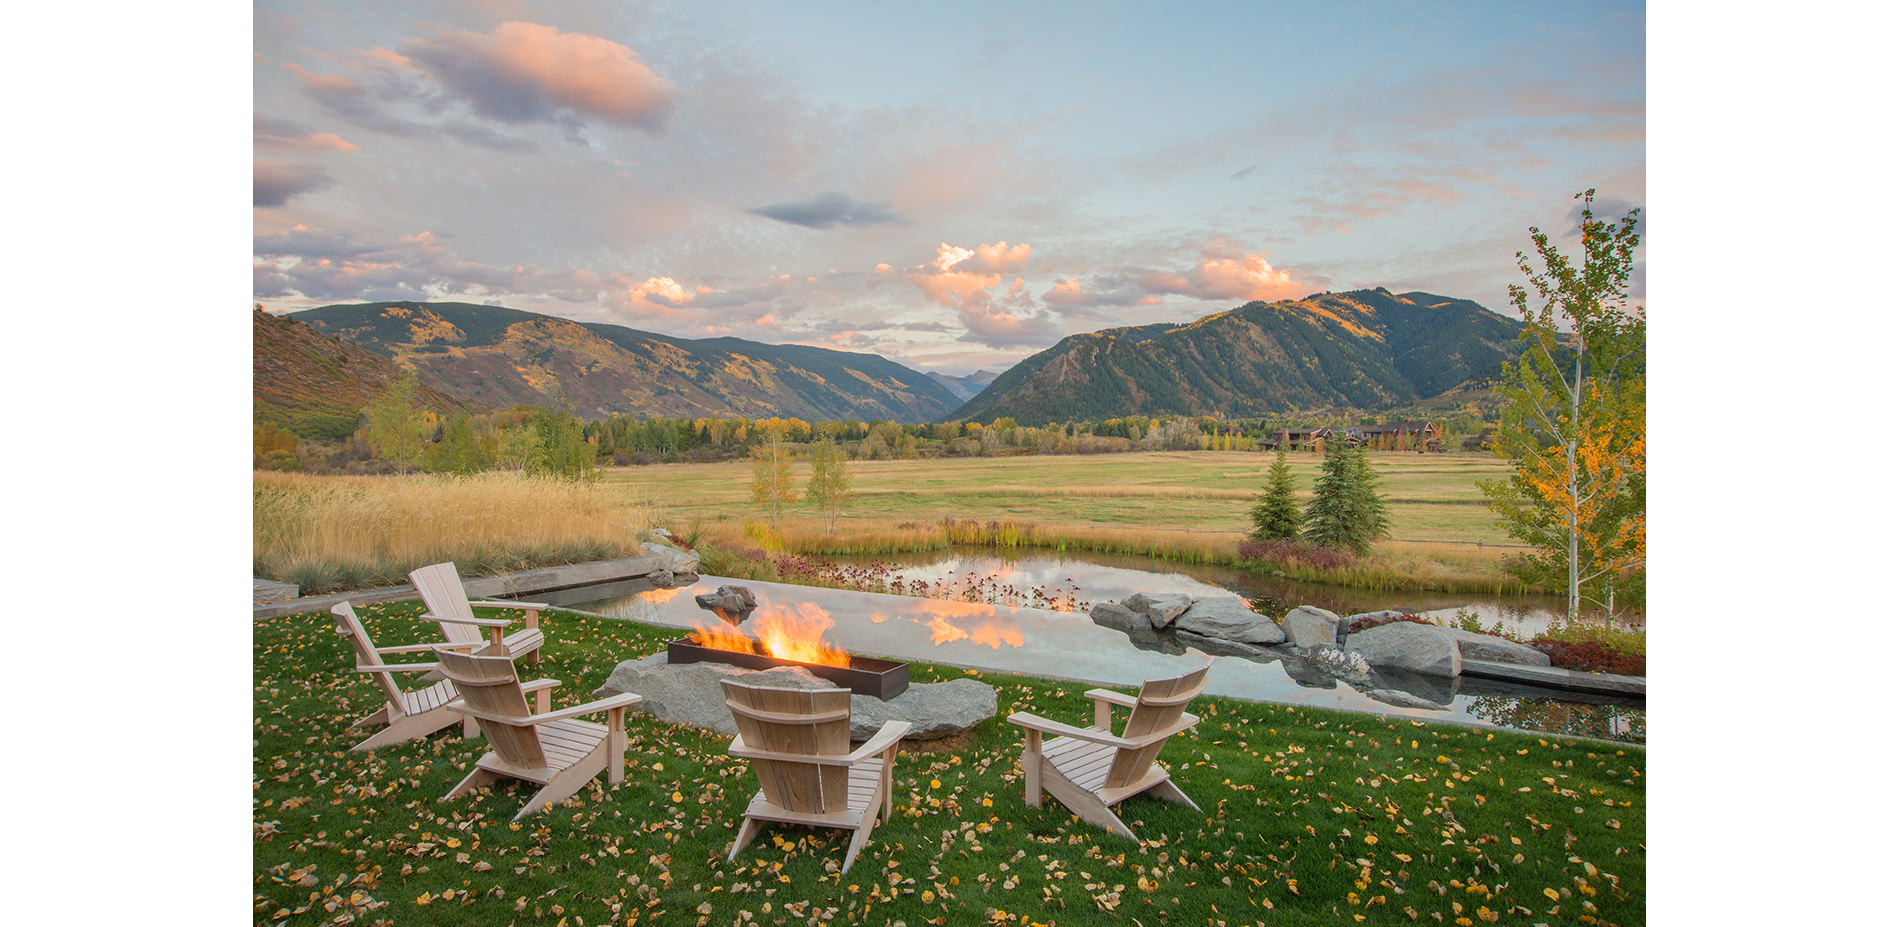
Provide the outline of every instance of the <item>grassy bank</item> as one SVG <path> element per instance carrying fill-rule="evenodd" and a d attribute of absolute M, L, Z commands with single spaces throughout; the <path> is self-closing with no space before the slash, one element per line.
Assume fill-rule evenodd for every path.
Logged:
<path fill-rule="evenodd" d="M 1022 802 L 1019 732 L 1001 717 L 1028 708 L 1072 724 L 1089 720 L 1083 685 L 912 664 L 917 682 L 973 675 L 998 689 L 999 715 L 956 742 L 901 753 L 895 773 L 895 819 L 880 825 L 850 874 L 835 873 L 847 840 L 843 832 L 774 826 L 732 864 L 724 856 L 755 784 L 746 765 L 725 757 L 725 737 L 632 716 L 627 782 L 609 790 L 604 776 L 566 805 L 512 827 L 507 821 L 529 794 L 517 785 L 437 803 L 485 748 L 454 731 L 366 754 L 346 750 L 365 734 L 343 728 L 378 702 L 324 616 L 307 615 L 254 624 L 254 910 L 257 923 L 580 924 L 1095 923 L 1112 917 L 1143 924 L 1644 922 L 1646 821 L 1642 749 L 1207 697 L 1197 703 L 1200 729 L 1173 741 L 1161 757 L 1202 811 L 1137 797 L 1121 809 L 1143 842 L 1131 844 L 1081 824 L 1052 800 L 1033 810 Z M 562 680 L 558 705 L 583 702 L 618 661 L 652 652 L 674 631 L 556 612 L 542 619 L 549 636 L 536 674 Z M 436 632 L 411 620 L 415 606 L 364 608 L 369 629 L 385 646 L 418 640 Z"/>
<path fill-rule="evenodd" d="M 254 473 L 253 546 L 255 576 L 298 584 L 306 593 L 360 588 L 404 582 L 407 571 L 432 563 L 454 560 L 462 576 L 486 575 L 558 564 L 634 555 L 646 526 L 646 514 L 636 495 L 598 485 L 498 473 L 456 478 L 435 476 L 387 477 L 316 476 L 259 471 Z"/>
<path fill-rule="evenodd" d="M 1503 474 L 1503 463 L 1488 457 L 1375 453 L 1369 457 L 1391 505 L 1393 539 L 1378 543 L 1370 555 L 1341 562 L 1314 562 L 1299 558 L 1248 559 L 1238 549 L 1249 527 L 1248 512 L 1271 456 L 1244 452 L 1155 452 L 1096 456 L 853 462 L 853 500 L 833 532 L 803 502 L 769 531 L 749 499 L 750 464 L 739 462 L 663 465 L 610 471 L 607 484 L 655 498 L 654 521 L 684 535 L 702 537 L 728 549 L 822 555 L 867 555 L 949 549 L 959 546 L 1132 554 L 1185 562 L 1231 565 L 1298 580 L 1369 589 L 1511 594 L 1553 591 L 1529 587 L 1505 572 L 1502 561 L 1515 551 L 1490 545 L 1507 544 L 1474 481 Z M 1293 455 L 1297 497 L 1304 502 L 1318 473 L 1318 455 Z M 756 572 L 721 574 L 766 579 Z"/>

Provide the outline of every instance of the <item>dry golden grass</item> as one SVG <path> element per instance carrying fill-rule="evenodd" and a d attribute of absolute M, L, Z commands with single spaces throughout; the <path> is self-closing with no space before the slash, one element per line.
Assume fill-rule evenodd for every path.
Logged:
<path fill-rule="evenodd" d="M 634 554 L 648 523 L 646 509 L 635 496 L 597 484 L 525 477 L 511 473 L 494 473 L 462 478 L 317 476 L 259 471 L 254 474 L 253 549 L 255 575 L 297 583 L 307 591 L 401 582 L 409 569 L 451 559 L 464 576 Z"/>

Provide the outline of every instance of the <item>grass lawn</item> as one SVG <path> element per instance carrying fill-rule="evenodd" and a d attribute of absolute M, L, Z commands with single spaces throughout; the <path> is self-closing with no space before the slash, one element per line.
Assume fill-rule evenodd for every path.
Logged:
<path fill-rule="evenodd" d="M 1247 532 L 1250 501 L 1262 489 L 1273 454 L 1209 451 L 918 460 L 852 461 L 850 467 L 854 497 L 839 526 L 842 532 L 905 522 L 934 523 L 944 518 L 1029 521 L 1048 526 L 1220 532 L 1237 538 Z M 1369 460 L 1390 503 L 1393 538 L 1508 543 L 1474 482 L 1503 477 L 1509 468 L 1494 457 L 1370 452 Z M 607 470 L 606 482 L 651 502 L 653 523 L 676 527 L 762 518 L 750 501 L 751 461 L 732 461 L 708 464 L 665 464 Z M 1321 454 L 1297 453 L 1290 457 L 1302 503 L 1318 476 Z M 817 515 L 803 501 L 795 508 L 799 518 L 817 523 Z M 801 489 L 810 469 L 802 462 L 793 469 Z"/>
<path fill-rule="evenodd" d="M 900 752 L 894 779 L 895 819 L 879 825 L 850 874 L 839 876 L 846 832 L 773 826 L 733 864 L 723 859 L 756 784 L 745 763 L 726 758 L 724 737 L 631 714 L 627 782 L 608 791 L 604 775 L 566 804 L 512 826 L 508 821 L 531 792 L 518 784 L 438 803 L 486 748 L 451 728 L 424 740 L 359 754 L 347 748 L 369 734 L 344 727 L 380 703 L 325 614 L 254 622 L 254 913 L 257 923 L 546 924 L 556 927 L 639 924 L 1080 924 L 1485 923 L 1641 924 L 1645 918 L 1645 756 L 1642 749 L 1206 697 L 1196 703 L 1199 730 L 1173 739 L 1161 757 L 1202 811 L 1137 797 L 1120 808 L 1140 845 L 1081 824 L 1051 798 L 1037 810 L 1023 804 L 1019 731 L 1001 718 L 1021 708 L 1080 725 L 1090 720 L 1086 686 L 912 664 L 914 682 L 973 675 L 998 689 L 1000 714 L 955 743 Z M 650 653 L 678 631 L 557 612 L 543 616 L 548 639 L 533 675 L 562 680 L 555 706 L 582 703 L 618 661 Z M 361 608 L 370 633 L 385 646 L 431 637 L 412 604 Z"/>

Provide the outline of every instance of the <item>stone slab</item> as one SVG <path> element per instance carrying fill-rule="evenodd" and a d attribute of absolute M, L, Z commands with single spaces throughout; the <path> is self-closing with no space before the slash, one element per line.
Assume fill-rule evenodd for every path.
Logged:
<path fill-rule="evenodd" d="M 464 585 L 470 599 L 499 598 L 528 595 L 539 592 L 644 577 L 665 566 L 664 558 L 648 555 L 614 560 L 562 565 L 490 577 L 465 578 Z M 403 584 L 322 596 L 302 597 L 253 607 L 253 620 L 327 610 L 339 602 L 348 601 L 358 605 L 410 600 L 419 597 L 412 584 Z"/>
<path fill-rule="evenodd" d="M 254 605 L 261 605 L 296 598 L 299 591 L 299 586 L 258 578 L 254 578 Z"/>
<path fill-rule="evenodd" d="M 1645 697 L 1646 678 L 1597 673 L 1587 673 L 1546 666 L 1535 666 L 1468 659 L 1463 660 L 1463 674 L 1500 681 L 1516 682 L 1556 689 L 1612 695 Z"/>

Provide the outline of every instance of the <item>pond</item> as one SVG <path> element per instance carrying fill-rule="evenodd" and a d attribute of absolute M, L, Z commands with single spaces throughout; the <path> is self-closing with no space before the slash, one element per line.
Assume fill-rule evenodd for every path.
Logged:
<path fill-rule="evenodd" d="M 1036 553 L 1005 557 L 986 550 L 827 557 L 832 562 L 874 571 L 877 577 L 944 587 L 958 597 L 972 597 L 1001 604 L 1040 604 L 1035 593 L 1041 591 L 1045 599 L 1078 604 L 1120 600 L 1135 592 L 1177 592 L 1197 597 L 1236 594 L 1255 602 L 1258 611 L 1276 616 L 1300 605 L 1313 605 L 1344 616 L 1388 609 L 1412 612 L 1446 626 L 1456 626 L 1460 610 L 1475 615 L 1485 631 L 1497 626 L 1512 635 L 1527 640 L 1548 629 L 1565 607 L 1561 597 L 1462 593 L 1366 590 L 1265 576 L 1227 566 L 1182 563 L 1143 556 L 1094 552 Z M 1646 618 L 1640 612 L 1618 622 L 1632 629 L 1644 629 Z"/>
<path fill-rule="evenodd" d="M 1305 660 L 1207 655 L 1164 634 L 1159 641 L 1139 643 L 1124 633 L 1094 624 L 1084 612 L 955 601 L 703 576 L 698 582 L 678 589 L 650 589 L 637 582 L 535 595 L 537 600 L 599 614 L 688 629 L 719 621 L 693 600 L 723 584 L 742 584 L 753 590 L 761 605 L 746 627 L 771 611 L 821 622 L 827 642 L 857 654 L 1025 674 L 1131 689 L 1145 679 L 1178 674 L 1212 660 L 1207 692 L 1243 699 L 1377 713 L 1420 720 L 1447 721 L 1642 743 L 1646 726 L 1642 704 L 1561 693 L 1513 689 L 1473 679 L 1449 680 L 1384 674 L 1363 692 L 1316 671 Z M 1091 588 L 1091 597 L 1118 598 L 1134 588 Z M 1208 585 L 1201 594 L 1227 594 L 1224 589 Z M 1375 691 L 1390 700 L 1396 691 L 1404 705 L 1374 697 Z"/>

